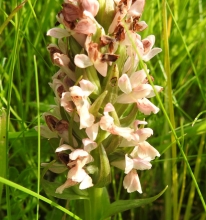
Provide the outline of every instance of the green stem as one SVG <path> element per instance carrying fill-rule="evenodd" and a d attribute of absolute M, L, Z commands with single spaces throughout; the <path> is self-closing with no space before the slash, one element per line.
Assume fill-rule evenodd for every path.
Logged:
<path fill-rule="evenodd" d="M 86 220 L 90 220 L 91 212 L 92 209 L 91 204 L 86 198 L 84 201 L 84 219 Z"/>
<path fill-rule="evenodd" d="M 40 108 L 39 91 L 38 74 L 37 67 L 36 56 L 34 56 L 34 63 L 35 75 L 36 91 L 36 98 L 37 102 L 36 100 L 37 106 L 37 114 L 38 120 L 37 118 L 38 126 L 38 145 L 37 149 L 38 155 L 38 169 L 37 173 L 38 177 L 37 182 L 37 192 L 39 195 L 40 191 L 40 165 L 41 167 L 40 162 L 41 164 L 40 159 L 40 146 L 41 144 L 40 137 L 41 139 L 40 134 Z M 39 201 L 38 199 L 37 206 L 37 210 L 36 219 L 40 218 L 39 217 Z"/>
<path fill-rule="evenodd" d="M 167 74 L 167 94 L 169 111 L 170 119 L 172 127 L 175 128 L 175 123 L 174 112 L 173 101 L 172 86 L 171 73 L 170 69 L 169 48 L 168 36 L 169 36 L 167 25 L 167 13 L 166 2 L 167 1 L 163 0 L 162 4 L 163 12 L 163 29 L 164 49 L 165 52 L 164 57 L 164 65 L 165 71 Z M 178 193 L 177 174 L 177 170 L 176 161 L 174 160 L 172 164 L 172 185 L 173 193 L 172 197 L 173 207 L 173 216 L 175 220 L 176 218 L 177 211 L 178 197 Z M 177 158 L 177 152 L 175 140 L 175 137 L 172 133 L 171 138 L 171 142 L 175 144 L 172 145 L 172 158 Z"/>
<path fill-rule="evenodd" d="M 202 154 L 205 144 L 205 135 L 206 134 L 202 135 L 200 145 L 198 151 L 198 155 L 196 161 L 194 173 L 195 178 L 198 180 L 198 178 L 201 166 L 200 168 L 200 166 L 202 158 Z M 188 220 L 190 219 L 191 211 L 193 207 L 192 206 L 194 200 L 195 192 L 195 186 L 194 182 L 192 182 L 187 204 L 186 208 L 185 217 L 184 215 L 184 220 Z"/>
<path fill-rule="evenodd" d="M 103 189 L 105 188 L 97 188 L 93 187 L 88 189 L 90 201 L 89 200 L 90 208 L 90 217 L 88 218 L 89 214 L 87 217 L 88 220 L 96 220 L 101 219 L 102 210 L 103 204 L 102 205 Z"/>
<path fill-rule="evenodd" d="M 0 111 L 0 168 L 1 166 L 0 172 L 0 176 L 2 177 L 6 177 L 6 173 L 7 159 L 6 160 L 7 156 L 6 141 L 6 112 L 4 108 L 1 108 Z M 3 183 L 0 183 L 0 205 L 1 203 L 1 199 L 3 187 Z"/>

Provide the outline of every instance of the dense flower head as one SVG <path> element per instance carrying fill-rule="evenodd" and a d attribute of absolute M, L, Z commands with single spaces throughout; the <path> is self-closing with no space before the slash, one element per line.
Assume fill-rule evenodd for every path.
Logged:
<path fill-rule="evenodd" d="M 49 30 L 46 34 L 57 39 L 57 44 L 51 44 L 47 47 L 53 64 L 59 68 L 52 78 L 53 82 L 49 83 L 55 95 L 55 100 L 58 110 L 58 117 L 48 112 L 44 116 L 48 128 L 42 126 L 42 136 L 49 138 L 59 138 L 60 140 L 56 150 L 59 160 L 64 163 L 68 171 L 66 182 L 56 189 L 56 193 L 63 193 L 64 189 L 77 185 L 81 189 L 85 189 L 101 183 L 108 183 L 104 180 L 108 177 L 100 174 L 102 167 L 96 167 L 103 153 L 107 158 L 102 166 L 109 164 L 123 170 L 126 175 L 123 182 L 123 186 L 129 193 L 136 191 L 143 193 L 137 171 L 147 170 L 152 168 L 151 161 L 160 156 L 159 152 L 146 141 L 153 134 L 153 130 L 147 126 L 147 121 L 137 118 L 145 115 L 156 114 L 160 109 L 149 100 L 164 89 L 160 86 L 153 84 L 154 79 L 145 64 L 162 50 L 155 47 L 155 35 L 150 35 L 142 40 L 141 31 L 147 28 L 146 22 L 141 20 L 146 0 L 116 0 L 106 10 L 97 0 L 65 0 L 60 11 L 57 15 L 57 20 L 60 25 Z M 118 158 L 117 147 L 126 153 L 124 157 Z M 106 17 L 108 12 L 108 20 L 101 20 Z M 109 158 L 112 152 L 113 157 Z M 66 161 L 61 158 L 65 157 Z"/>

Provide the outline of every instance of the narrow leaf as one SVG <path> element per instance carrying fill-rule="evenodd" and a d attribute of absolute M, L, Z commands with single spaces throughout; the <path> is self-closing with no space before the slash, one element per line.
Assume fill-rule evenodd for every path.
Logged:
<path fill-rule="evenodd" d="M 111 178 L 110 165 L 106 152 L 103 146 L 101 144 L 98 149 L 99 149 L 100 164 L 99 165 L 99 174 L 98 179 L 95 185 L 97 187 L 103 187 L 109 183 L 111 182 Z"/>
<path fill-rule="evenodd" d="M 97 98 L 91 106 L 89 110 L 89 112 L 95 116 L 95 118 L 98 114 L 99 110 L 102 106 L 102 104 L 108 92 L 106 91 L 105 91 L 98 97 Z"/>
<path fill-rule="evenodd" d="M 120 120 L 121 126 L 129 126 L 136 118 L 138 111 L 137 107 L 134 105 L 132 105 L 131 108 L 131 110 L 129 114 L 125 117 Z"/>
<path fill-rule="evenodd" d="M 81 220 L 81 218 L 80 218 L 65 208 L 56 203 L 49 199 L 41 195 L 37 194 L 37 193 L 26 188 L 22 186 L 11 181 L 4 178 L 0 177 L 0 182 L 10 186 L 23 192 L 28 194 L 41 200 L 47 203 L 60 210 L 77 220 Z"/>
<path fill-rule="evenodd" d="M 156 196 L 144 199 L 126 200 L 119 200 L 111 204 L 110 205 L 107 210 L 103 215 L 101 219 L 102 220 L 104 220 L 106 218 L 116 214 L 130 209 L 139 207 L 150 203 L 154 201 L 158 198 L 166 191 L 167 187 L 166 185 L 165 189 L 164 189 L 158 194 Z"/>
<path fill-rule="evenodd" d="M 16 13 L 22 8 L 27 1 L 28 0 L 26 0 L 24 1 L 15 8 L 11 13 L 0 27 L 0 35 L 2 33 L 5 28 L 11 20 Z"/>

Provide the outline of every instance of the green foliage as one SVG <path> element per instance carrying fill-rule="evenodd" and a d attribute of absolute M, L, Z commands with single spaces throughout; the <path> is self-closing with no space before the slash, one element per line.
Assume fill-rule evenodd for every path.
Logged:
<path fill-rule="evenodd" d="M 122 200 L 118 200 L 109 205 L 109 206 L 106 211 L 103 215 L 102 220 L 106 219 L 106 218 L 124 211 L 129 210 L 133 208 L 141 207 L 142 206 L 152 202 L 159 198 L 165 191 L 167 187 L 162 191 L 162 192 L 155 196 L 150 198 L 144 199 Z"/>
<path fill-rule="evenodd" d="M 162 109 L 158 114 L 147 117 L 147 122 L 154 131 L 154 135 L 150 139 L 150 143 L 161 153 L 161 157 L 153 162 L 153 169 L 148 172 L 139 172 L 140 180 L 144 190 L 142 195 L 135 193 L 129 194 L 123 189 L 122 182 L 123 173 L 118 173 L 112 177 L 113 183 L 107 187 L 111 203 L 110 207 L 105 213 L 105 217 L 114 214 L 113 219 L 135 220 L 139 218 L 147 220 L 154 219 L 182 219 L 186 220 L 193 219 L 205 219 L 205 201 L 206 196 L 205 179 L 206 160 L 205 145 L 206 122 L 205 117 L 206 101 L 205 46 L 206 2 L 202 0 L 196 1 L 188 0 L 176 1 L 168 0 L 165 5 L 163 0 L 151 0 L 146 2 L 144 13 L 141 19 L 146 21 L 148 28 L 142 33 L 142 38 L 154 33 L 156 37 L 156 46 L 163 48 L 163 52 L 149 62 L 148 66 L 154 79 L 154 83 L 163 86 L 164 90 L 160 95 L 160 99 L 153 98 L 153 102 Z M 63 183 L 63 178 L 59 179 L 48 171 L 45 175 L 46 180 L 40 183 L 40 189 L 37 187 L 41 178 L 39 172 L 41 162 L 49 162 L 56 158 L 54 142 L 43 138 L 39 143 L 37 133 L 33 128 L 38 125 L 38 120 L 43 112 L 51 110 L 54 103 L 52 91 L 48 84 L 57 68 L 52 65 L 46 46 L 54 39 L 46 36 L 47 30 L 54 26 L 56 21 L 55 15 L 60 11 L 62 1 L 39 1 L 31 0 L 26 2 L 24 6 L 17 11 L 12 11 L 22 2 L 12 0 L 8 1 L 4 0 L 0 2 L 0 21 L 10 20 L 5 26 L 1 21 L 0 50 L 0 107 L 4 107 L 8 114 L 5 126 L 0 125 L 0 134 L 2 138 L 2 128 L 6 129 L 6 141 L 0 139 L 1 153 L 0 157 L 5 157 L 0 162 L 1 175 L 0 182 L 1 203 L 0 208 L 0 218 L 5 220 L 56 219 L 76 219 L 58 207 L 65 207 L 75 214 L 76 206 L 80 214 L 88 195 L 81 195 L 73 188 L 65 190 L 64 199 L 58 198 L 53 194 L 57 186 L 56 182 Z M 134 200 L 138 201 L 131 210 L 121 213 L 118 200 Z M 145 205 L 153 196 L 158 194 L 168 184 L 167 193 L 149 205 Z M 114 144 L 120 140 L 112 140 L 110 146 L 113 150 Z M 162 17 L 164 8 L 167 12 L 167 17 Z M 172 129 L 177 137 L 171 139 Z M 95 95 L 100 95 L 102 91 L 97 91 Z M 124 56 L 118 62 L 124 62 Z M 3 177 L 11 181 L 6 183 Z M 168 41 L 168 47 L 165 46 L 165 41 Z M 79 203 L 75 199 L 82 198 Z M 106 158 L 101 151 L 103 160 Z M 37 94 L 40 99 L 37 104 Z M 145 117 L 139 114 L 137 118 Z M 50 185 L 47 181 L 55 182 Z M 171 85 L 167 84 L 171 78 Z M 120 109 L 123 113 L 127 109 Z M 131 117 L 135 116 L 131 110 Z M 126 123 L 126 119 L 120 119 Z M 141 207 L 135 209 L 136 205 Z M 165 24 L 167 29 L 165 33 Z M 105 150 L 110 152 L 109 148 Z"/>

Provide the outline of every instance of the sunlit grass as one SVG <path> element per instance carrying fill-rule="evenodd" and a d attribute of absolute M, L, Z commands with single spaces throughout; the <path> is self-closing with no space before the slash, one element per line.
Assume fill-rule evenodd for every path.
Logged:
<path fill-rule="evenodd" d="M 152 204 L 117 215 L 114 219 L 122 219 L 127 220 L 140 218 L 145 220 L 156 219 L 162 219 L 173 220 L 206 219 L 205 210 L 206 186 L 205 179 L 206 162 L 205 145 L 206 122 L 205 118 L 206 100 L 205 48 L 206 2 L 189 0 L 175 1 L 152 0 L 146 2 L 145 10 L 142 19 L 146 21 L 149 26 L 142 34 L 142 38 L 154 33 L 156 37 L 155 46 L 163 48 L 163 52 L 151 60 L 148 66 L 154 79 L 154 83 L 163 86 L 164 90 L 160 95 L 163 109 L 157 114 L 147 117 L 148 124 L 154 131 L 154 135 L 149 141 L 161 153 L 161 157 L 153 162 L 152 170 L 141 173 L 140 177 L 144 190 L 143 196 L 137 193 L 127 194 L 122 187 L 122 174 L 120 173 L 108 188 L 111 200 L 120 199 L 133 199 L 150 197 L 155 195 L 168 185 L 168 189 L 162 197 Z M 72 201 L 60 200 L 45 194 L 42 188 L 40 180 L 40 162 L 49 162 L 55 158 L 54 151 L 55 147 L 47 140 L 40 140 L 38 134 L 34 131 L 34 127 L 42 123 L 40 116 L 44 112 L 49 110 L 51 105 L 54 104 L 53 94 L 48 84 L 57 69 L 52 65 L 46 47 L 53 39 L 46 37 L 46 31 L 55 25 L 55 17 L 61 7 L 62 1 L 51 1 L 43 2 L 30 0 L 17 12 L 7 25 L 3 26 L 0 38 L 0 107 L 5 108 L 7 112 L 5 130 L 6 128 L 6 141 L 0 139 L 1 153 L 1 170 L 6 169 L 6 173 L 1 172 L 1 176 L 12 182 L 8 182 L 1 178 L 0 192 L 3 185 L 1 201 L 0 219 L 9 219 L 13 220 L 20 219 L 75 219 L 66 215 L 64 209 L 59 210 L 47 204 L 56 203 L 75 213 L 75 207 L 82 205 L 81 201 Z M 11 13 L 21 2 L 12 0 L 8 1 L 0 1 L 0 20 L 5 22 Z M 161 107 L 158 98 L 153 98 L 154 102 Z M 17 187 L 14 182 L 26 188 Z M 192 125 L 198 115 L 198 120 Z M 175 135 L 171 133 L 173 127 Z M 166 112 L 167 118 L 164 113 L 164 108 Z"/>

